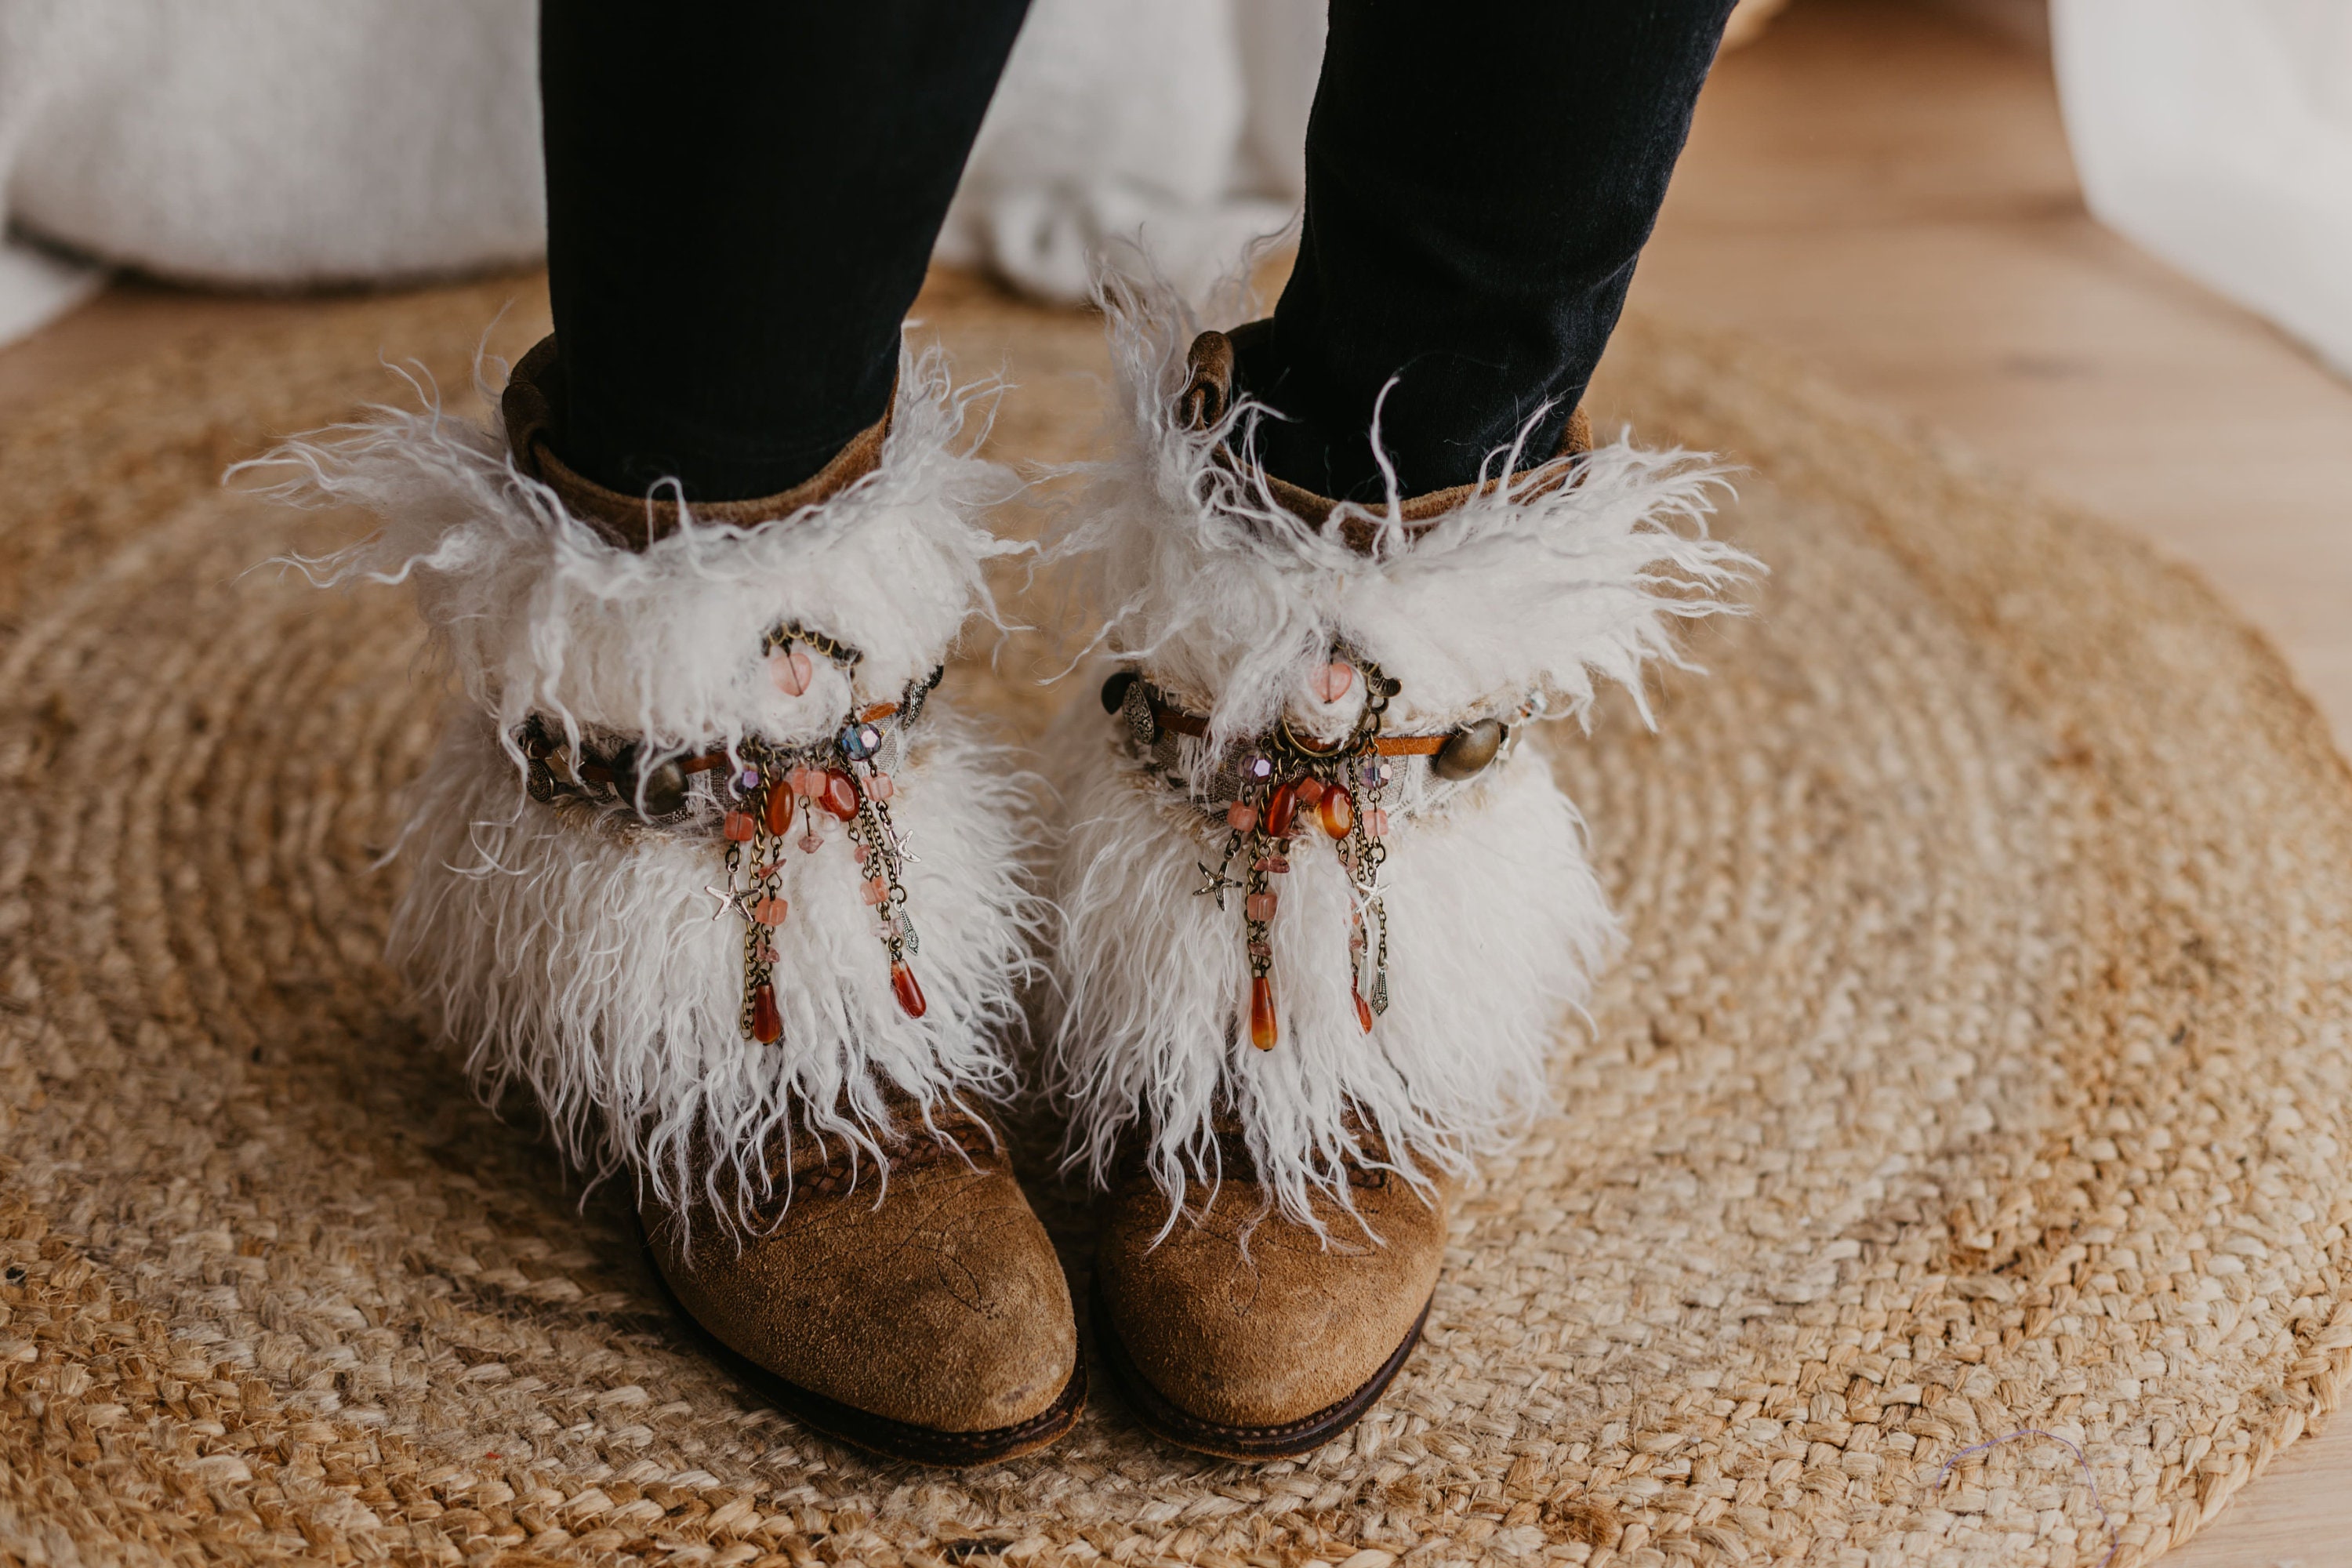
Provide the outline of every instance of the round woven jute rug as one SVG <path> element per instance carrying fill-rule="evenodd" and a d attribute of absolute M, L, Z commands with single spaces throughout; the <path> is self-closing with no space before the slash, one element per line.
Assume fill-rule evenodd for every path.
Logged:
<path fill-rule="evenodd" d="M 268 438 L 406 395 L 376 357 L 416 354 L 459 403 L 477 335 L 510 297 L 502 347 L 534 336 L 539 285 L 529 279 L 321 306 L 307 326 L 158 355 L 0 440 L 0 1558 L 39 1563 L 148 1561 L 1305 1563 L 1454 1562 L 2131 1564 L 2183 1538 L 2338 1398 L 2352 1359 L 2352 782 L 2275 657 L 2184 572 L 1896 433 L 1742 346 L 1635 321 L 1613 348 L 1599 415 L 1748 465 L 1724 527 L 1774 568 L 1748 618 L 1706 628 L 1646 732 L 1621 705 L 1591 736 L 1551 739 L 1632 939 L 1585 1020 L 1562 1019 L 1558 1112 L 1486 1170 L 1462 1206 L 1428 1338 L 1388 1400 L 1350 1436 L 1295 1464 L 1226 1466 L 1155 1447 L 1108 1393 L 1057 1450 L 972 1474 L 884 1467 L 803 1432 L 702 1358 L 655 1289 L 620 1194 L 578 1192 L 520 1109 L 486 1112 L 418 1026 L 378 956 L 398 869 L 374 864 L 441 702 L 400 591 L 326 595 L 255 563 L 358 523 L 282 514 L 216 479 Z M 1069 456 L 1094 429 L 1094 326 L 941 279 L 923 307 L 970 368 L 1014 370 L 996 439 L 1007 455 Z M 1032 639 L 958 668 L 964 697 L 1025 728 L 1045 713 Z M 1034 1185 L 1083 1288 L 1087 1208 L 1033 1160 Z"/>

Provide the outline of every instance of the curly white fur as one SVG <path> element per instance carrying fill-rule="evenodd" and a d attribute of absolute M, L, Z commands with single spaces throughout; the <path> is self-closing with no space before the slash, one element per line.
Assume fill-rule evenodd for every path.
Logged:
<path fill-rule="evenodd" d="M 316 581 L 415 581 L 420 609 L 450 657 L 466 694 L 509 731 L 534 710 L 576 729 L 609 729 L 679 743 L 736 742 L 753 732 L 782 744 L 820 737 L 836 723 L 850 696 L 837 671 L 821 662 L 814 686 L 798 699 L 780 694 L 755 657 L 763 633 L 785 620 L 847 639 L 866 655 L 856 670 L 859 700 L 888 700 L 934 668 L 976 605 L 988 609 L 983 562 L 1026 547 L 999 540 L 974 519 L 1012 489 L 1003 469 L 957 448 L 974 395 L 952 392 L 942 354 L 906 355 L 892 425 L 877 472 L 777 527 L 686 523 L 643 552 L 615 548 L 509 461 L 503 428 L 423 410 L 376 409 L 373 420 L 286 444 L 258 463 L 298 470 L 273 493 L 296 504 L 358 506 L 377 513 L 384 526 L 369 540 L 310 568 Z"/>
<path fill-rule="evenodd" d="M 983 502 L 1006 492 L 1003 473 L 960 448 L 968 409 L 935 353 L 904 364 L 895 419 L 877 473 L 798 516 L 752 528 L 685 523 L 641 553 L 612 547 L 510 461 L 503 431 L 439 413 L 395 411 L 287 445 L 264 461 L 297 470 L 276 492 L 297 504 L 365 505 L 383 518 L 382 531 L 340 555 L 304 564 L 317 581 L 415 582 L 419 603 L 465 693 L 416 791 L 402 848 L 415 866 L 395 913 L 391 952 L 490 1093 L 520 1085 L 541 1105 L 567 1157 L 599 1176 L 626 1168 L 666 1207 L 703 1193 L 723 1214 L 771 1196 L 761 1149 L 772 1134 L 839 1136 L 871 1155 L 895 1088 L 920 1107 L 1011 1088 L 1005 1052 L 1037 910 L 1019 881 L 1024 775 L 933 705 L 909 734 L 893 810 L 917 840 L 904 879 L 922 945 L 913 962 L 929 1003 L 922 1019 L 904 1016 L 846 844 L 786 857 L 775 976 L 785 1034 L 767 1048 L 741 1037 L 742 939 L 739 920 L 712 918 L 723 862 L 718 841 L 566 820 L 526 799 L 514 727 L 534 711 L 569 731 L 646 734 L 669 749 L 736 743 L 751 734 L 790 745 L 827 736 L 851 705 L 889 700 L 935 668 L 984 593 L 982 563 L 1013 551 L 973 520 Z M 761 638 L 780 621 L 795 621 L 861 648 L 854 679 L 823 658 L 808 692 L 787 698 L 765 676 Z"/>
<path fill-rule="evenodd" d="M 1615 940 L 1615 927 L 1585 854 L 1580 820 L 1538 759 L 1520 750 L 1465 787 L 1403 793 L 1389 838 L 1391 1005 L 1367 1037 L 1354 1016 L 1348 953 L 1351 890 L 1328 847 L 1300 841 L 1270 935 L 1283 1040 L 1267 1053 L 1247 1044 L 1247 973 L 1240 912 L 1195 895 L 1197 862 L 1222 858 L 1223 826 L 1132 763 L 1091 699 L 1080 699 L 1057 730 L 1051 768 L 1066 805 L 1055 880 L 1065 927 L 1055 954 L 1063 1003 L 1049 1050 L 1051 1082 L 1071 1110 L 1070 1159 L 1102 1179 L 1123 1140 L 1142 1137 L 1152 1173 L 1174 1201 L 1187 1179 L 1215 1180 L 1212 1114 L 1238 1113 L 1254 1162 L 1280 1213 L 1313 1226 L 1316 1194 L 1350 1207 L 1340 1162 L 1359 1146 L 1345 1120 L 1350 1108 L 1409 1177 L 1454 1169 L 1541 1100 L 1549 1041 Z M 1575 483 L 1553 488 L 1525 479 L 1480 495 L 1411 538 L 1394 503 L 1352 511 L 1378 527 L 1370 557 L 1343 542 L 1340 516 L 1310 529 L 1215 454 L 1264 412 L 1244 402 L 1207 432 L 1179 428 L 1172 416 L 1195 324 L 1170 298 L 1114 281 L 1105 289 L 1123 405 L 1120 448 L 1089 473 L 1071 532 L 1120 660 L 1211 720 L 1198 762 L 1287 716 L 1297 727 L 1327 736 L 1345 731 L 1363 700 L 1361 680 L 1339 705 L 1320 702 L 1308 683 L 1337 646 L 1357 651 L 1403 684 L 1386 718 L 1389 733 L 1436 733 L 1481 716 L 1586 716 L 1603 680 L 1639 689 L 1647 662 L 1675 659 L 1670 624 L 1725 610 L 1720 594 L 1756 564 L 1704 529 L 1719 471 L 1692 456 L 1610 445 L 1580 460 Z"/>

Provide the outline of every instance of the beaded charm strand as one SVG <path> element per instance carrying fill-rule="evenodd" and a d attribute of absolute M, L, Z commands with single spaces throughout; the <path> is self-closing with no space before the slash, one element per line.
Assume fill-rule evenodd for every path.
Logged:
<path fill-rule="evenodd" d="M 1330 702 L 1344 697 L 1360 668 L 1367 689 L 1363 711 L 1352 734 L 1328 748 L 1318 748 L 1299 738 L 1285 720 L 1241 764 L 1242 791 L 1225 810 L 1229 836 L 1223 861 L 1213 871 L 1203 862 L 1201 895 L 1215 894 L 1222 908 L 1226 889 L 1241 889 L 1249 973 L 1250 1039 L 1259 1050 L 1274 1049 L 1281 1035 L 1273 970 L 1270 927 L 1279 901 L 1274 879 L 1289 872 L 1293 837 L 1308 823 L 1330 839 L 1358 896 L 1351 920 L 1350 953 L 1353 1000 L 1359 1025 L 1367 1034 L 1388 1006 L 1388 940 L 1380 869 L 1386 858 L 1387 814 L 1380 803 L 1391 771 L 1376 748 L 1389 701 L 1402 688 L 1367 659 L 1335 660 L 1318 673 L 1318 694 Z M 1231 875 L 1236 858 L 1244 861 L 1241 878 Z"/>

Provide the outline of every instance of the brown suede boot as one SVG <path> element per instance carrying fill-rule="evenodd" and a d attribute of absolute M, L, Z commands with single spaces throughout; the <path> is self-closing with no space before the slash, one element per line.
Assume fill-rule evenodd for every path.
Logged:
<path fill-rule="evenodd" d="M 1139 1420 L 1159 1436 L 1189 1448 L 1233 1459 L 1265 1460 L 1306 1453 L 1349 1428 L 1374 1405 L 1403 1365 L 1422 1331 L 1443 1260 L 1453 1183 L 1435 1181 L 1424 1194 L 1388 1170 L 1349 1165 L 1353 1215 L 1325 1196 L 1314 1205 L 1326 1236 L 1273 1212 L 1269 1193 L 1257 1182 L 1229 1174 L 1220 1184 L 1188 1184 L 1182 1214 L 1170 1227 L 1168 1197 L 1138 1162 L 1131 1162 L 1108 1198 L 1097 1249 L 1092 1316 L 1106 1363 Z M 1227 1168 L 1247 1169 L 1244 1154 Z"/>
<path fill-rule="evenodd" d="M 676 1213 L 649 1205 L 641 1212 L 656 1263 L 681 1306 L 728 1353 L 736 1372 L 813 1428 L 887 1457 L 941 1465 L 980 1465 L 1045 1447 L 1067 1431 L 1082 1412 L 1087 1390 L 1066 1279 L 1051 1243 L 1013 1178 L 999 1135 L 979 1118 L 946 1109 L 934 1116 L 937 1136 L 908 1118 L 887 1149 L 887 1174 L 840 1139 L 772 1140 L 770 1178 L 782 1202 L 739 1232 L 700 1203 L 682 1227 Z"/>
<path fill-rule="evenodd" d="M 1234 1458 L 1296 1455 L 1344 1431 L 1399 1373 L 1433 1299 L 1454 1179 L 1543 1101 L 1550 1051 L 1616 935 L 1574 808 L 1523 740 L 1540 719 L 1585 715 L 1603 679 L 1637 683 L 1645 660 L 1669 654 L 1672 619 L 1706 614 L 1746 560 L 1696 529 L 1709 478 L 1676 458 L 1592 444 L 1589 422 L 1571 415 L 1555 452 L 1518 470 L 1496 454 L 1486 481 L 1366 506 L 1310 494 L 1257 468 L 1247 439 L 1254 406 L 1234 386 L 1234 342 L 1139 289 L 1108 291 L 1125 429 L 1076 506 L 1106 627 L 1102 703 L 1075 702 L 1052 737 L 1048 763 L 1063 813 L 1055 882 L 1063 925 L 1051 949 L 1062 1005 L 1048 1056 L 1075 1163 L 1113 1191 L 1097 1263 L 1096 1321 L 1108 1360 L 1146 1426 L 1174 1442 Z"/>
<path fill-rule="evenodd" d="M 603 489 L 563 463 L 563 375 L 552 339 L 518 363 L 496 427 L 442 414 L 393 415 L 296 450 L 312 500 L 371 504 L 384 525 L 333 570 L 410 584 L 461 690 L 400 842 L 413 869 L 395 912 L 391 953 L 486 1086 L 535 1094 L 565 1155 L 589 1172 L 634 1173 L 659 1266 L 691 1316 L 752 1364 L 779 1402 L 815 1427 L 897 1458 L 970 1465 L 1038 1447 L 1069 1428 L 1083 1398 L 1069 1295 L 1051 1248 L 985 1124 L 952 1110 L 1013 1086 L 1009 1051 L 1038 909 L 1020 873 L 1032 823 L 1018 759 L 956 719 L 937 687 L 993 558 L 1016 551 L 982 520 L 1018 483 L 971 453 L 961 399 L 936 358 L 908 359 L 891 412 L 803 486 L 769 497 L 694 505 Z"/>

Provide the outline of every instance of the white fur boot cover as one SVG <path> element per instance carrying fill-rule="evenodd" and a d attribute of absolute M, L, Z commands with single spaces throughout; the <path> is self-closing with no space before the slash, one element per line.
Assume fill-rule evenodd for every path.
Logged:
<path fill-rule="evenodd" d="M 425 411 L 379 410 L 374 420 L 289 443 L 266 461 L 299 470 L 277 493 L 300 504 L 363 505 L 383 518 L 380 533 L 310 568 L 315 580 L 414 581 L 421 608 L 465 693 L 417 789 L 400 851 L 412 864 L 393 926 L 392 954 L 490 1094 L 520 1084 L 542 1106 L 566 1156 L 598 1177 L 628 1168 L 645 1194 L 674 1207 L 698 1176 L 721 1210 L 768 1197 L 761 1146 L 772 1132 L 843 1136 L 870 1153 L 893 1088 L 921 1105 L 1011 1087 L 1003 1037 L 1019 1019 L 1014 993 L 1037 921 L 1017 876 L 1024 794 L 1019 770 L 932 704 L 902 738 L 890 810 L 914 840 L 904 877 L 927 1012 L 913 1019 L 898 1004 L 860 868 L 829 818 L 820 851 L 785 856 L 773 974 L 783 1035 L 768 1047 L 743 1037 L 744 924 L 706 890 L 726 876 L 712 796 L 696 795 L 688 832 L 647 829 L 626 809 L 560 812 L 529 798 L 518 728 L 535 714 L 551 735 L 643 737 L 671 752 L 762 740 L 784 747 L 824 741 L 853 709 L 893 699 L 930 677 L 984 594 L 982 562 L 1014 550 L 972 520 L 1007 488 L 1002 472 L 964 451 L 966 406 L 936 354 L 905 362 L 894 418 L 877 472 L 797 516 L 749 529 L 692 521 L 638 553 L 614 547 L 511 462 L 504 430 Z M 765 668 L 762 637 L 782 622 L 820 631 L 863 652 L 852 672 L 820 658 L 802 695 L 786 696 Z"/>
<path fill-rule="evenodd" d="M 1526 719 L 1587 716 L 1601 679 L 1638 690 L 1645 662 L 1675 659 L 1669 624 L 1724 609 L 1716 596 L 1754 563 L 1704 531 L 1716 470 L 1685 454 L 1601 447 L 1564 487 L 1521 482 L 1473 499 L 1412 538 L 1394 509 L 1349 510 L 1379 530 L 1370 556 L 1342 542 L 1342 513 L 1311 529 L 1215 455 L 1221 442 L 1247 443 L 1248 404 L 1205 431 L 1182 428 L 1175 413 L 1194 324 L 1171 302 L 1107 288 L 1121 396 L 1122 447 L 1090 473 L 1074 523 L 1118 665 L 1208 724 L 1205 735 L 1146 746 L 1089 696 L 1071 704 L 1049 747 L 1064 815 L 1054 878 L 1065 927 L 1054 952 L 1063 1005 L 1050 1046 L 1051 1080 L 1072 1115 L 1068 1158 L 1104 1181 L 1124 1142 L 1139 1139 L 1172 1207 L 1188 1178 L 1216 1181 L 1212 1115 L 1238 1115 L 1257 1172 L 1283 1215 L 1313 1226 L 1316 1193 L 1349 1208 L 1343 1161 L 1363 1157 L 1349 1113 L 1409 1179 L 1454 1170 L 1543 1100 L 1549 1045 L 1617 936 L 1583 847 L 1581 822 L 1538 756 L 1514 751 Z M 1309 829 L 1294 845 L 1269 934 L 1281 1041 L 1264 1052 L 1249 1043 L 1250 971 L 1240 910 L 1197 893 L 1229 841 L 1216 771 L 1283 717 L 1320 743 L 1346 735 L 1362 708 L 1366 680 L 1325 703 L 1310 683 L 1337 651 L 1370 660 L 1402 685 L 1383 720 L 1389 736 L 1435 735 L 1490 716 L 1511 723 L 1511 742 L 1486 770 L 1460 783 L 1435 778 L 1426 756 L 1393 757 L 1384 878 L 1391 1004 L 1367 1034 L 1353 1002 L 1349 917 L 1360 898 L 1328 842 Z"/>

